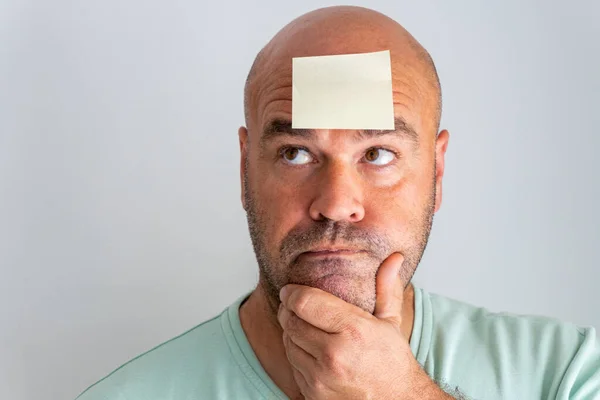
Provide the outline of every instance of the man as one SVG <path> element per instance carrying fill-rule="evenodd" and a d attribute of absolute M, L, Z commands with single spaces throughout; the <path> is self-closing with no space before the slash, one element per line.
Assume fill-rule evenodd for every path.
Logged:
<path fill-rule="evenodd" d="M 220 315 L 130 361 L 80 395 L 81 400 L 117 399 L 130 400 L 186 399 L 422 399 L 600 399 L 600 350 L 594 329 L 583 329 L 547 318 L 497 314 L 423 291 L 410 283 L 425 248 L 435 212 L 441 207 L 445 154 L 450 136 L 445 129 L 438 133 L 441 110 L 440 88 L 433 61 L 417 41 L 394 21 L 376 11 L 355 7 L 330 7 L 305 14 L 284 27 L 258 55 L 250 71 L 245 90 L 245 126 L 240 128 L 242 199 L 260 271 L 258 287 L 249 295 L 243 295 Z M 300 57 L 366 53 L 390 50 L 395 129 L 292 129 L 292 58 Z"/>

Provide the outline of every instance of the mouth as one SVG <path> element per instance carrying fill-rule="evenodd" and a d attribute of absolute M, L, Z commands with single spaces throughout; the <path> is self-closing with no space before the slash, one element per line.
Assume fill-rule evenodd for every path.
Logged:
<path fill-rule="evenodd" d="M 319 258 L 342 257 L 350 257 L 366 253 L 364 250 L 347 248 L 320 248 L 309 251 L 304 252 L 300 254 L 301 257 L 312 258 Z"/>

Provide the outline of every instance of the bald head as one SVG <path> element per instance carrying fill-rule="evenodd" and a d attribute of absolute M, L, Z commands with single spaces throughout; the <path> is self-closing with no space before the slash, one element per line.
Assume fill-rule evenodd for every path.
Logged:
<path fill-rule="evenodd" d="M 360 53 L 388 50 L 391 54 L 393 85 L 394 89 L 398 86 L 409 87 L 410 90 L 403 89 L 400 96 L 410 98 L 411 104 L 418 107 L 423 129 L 437 132 L 441 115 L 441 91 L 438 76 L 433 62 L 427 51 L 397 22 L 380 13 L 366 8 L 350 6 L 336 6 L 316 10 L 305 14 L 295 19 L 278 32 L 258 54 L 249 72 L 244 91 L 244 105 L 246 124 L 250 131 L 262 128 L 256 125 L 268 110 L 273 101 L 273 92 L 280 92 L 274 96 L 283 99 L 289 96 L 284 92 L 287 88 L 291 97 L 292 57 L 300 57 Z"/>

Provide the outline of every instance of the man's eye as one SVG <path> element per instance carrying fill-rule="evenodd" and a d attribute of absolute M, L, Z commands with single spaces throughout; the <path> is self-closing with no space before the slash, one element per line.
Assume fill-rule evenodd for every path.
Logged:
<path fill-rule="evenodd" d="M 366 161 L 370 163 L 375 165 L 382 166 L 389 164 L 396 156 L 394 152 L 381 148 L 371 148 L 366 152 L 365 157 Z"/>
<path fill-rule="evenodd" d="M 309 152 L 303 149 L 296 147 L 289 147 L 282 149 L 281 154 L 284 160 L 288 163 L 294 165 L 302 165 L 310 163 L 312 161 L 312 157 Z"/>

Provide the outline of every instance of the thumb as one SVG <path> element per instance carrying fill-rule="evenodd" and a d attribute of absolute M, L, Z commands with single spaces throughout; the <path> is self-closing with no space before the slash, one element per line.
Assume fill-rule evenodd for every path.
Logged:
<path fill-rule="evenodd" d="M 399 276 L 400 271 L 405 257 L 399 253 L 393 253 L 383 261 L 377 273 L 376 282 L 376 302 L 374 316 L 381 319 L 392 319 L 399 323 L 401 322 L 403 297 L 404 291 L 404 284 Z"/>

